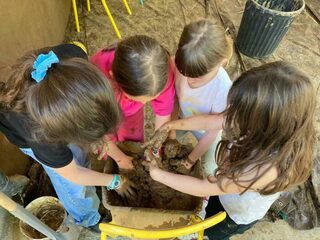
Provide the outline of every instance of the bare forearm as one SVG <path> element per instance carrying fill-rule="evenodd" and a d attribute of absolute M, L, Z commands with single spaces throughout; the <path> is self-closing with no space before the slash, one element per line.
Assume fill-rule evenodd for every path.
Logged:
<path fill-rule="evenodd" d="M 164 123 L 169 122 L 171 119 L 171 115 L 163 116 L 156 115 L 155 118 L 155 130 L 156 130 L 161 127 Z"/>
<path fill-rule="evenodd" d="M 198 160 L 201 156 L 207 152 L 211 145 L 214 141 L 218 134 L 220 130 L 207 130 L 205 134 L 200 140 L 193 150 L 189 155 L 189 159 L 193 161 L 194 161 Z"/>
<path fill-rule="evenodd" d="M 120 150 L 116 144 L 111 141 L 109 141 L 108 144 L 109 149 L 108 150 L 107 154 L 118 163 L 119 162 L 127 158 L 128 156 Z"/>
<path fill-rule="evenodd" d="M 66 179 L 76 184 L 86 186 L 108 186 L 111 182 L 113 178 L 112 174 L 107 174 L 94 171 L 90 169 L 79 166 L 73 161 L 67 166 L 62 168 L 54 169 L 57 173 Z"/>
<path fill-rule="evenodd" d="M 154 170 L 155 172 L 151 174 L 151 175 L 154 180 L 164 184 L 165 185 L 178 191 L 191 195 L 203 197 L 205 196 L 225 194 L 217 185 L 218 184 L 213 184 L 208 181 L 209 180 L 204 179 L 204 180 L 189 176 L 181 175 L 168 172 L 158 169 Z"/>
<path fill-rule="evenodd" d="M 171 130 L 217 130 L 222 129 L 223 123 L 223 117 L 220 113 L 220 115 L 216 114 L 218 115 L 199 115 L 177 120 L 172 121 L 168 124 Z"/>
<path fill-rule="evenodd" d="M 175 96 L 175 98 L 174 109 L 171 115 L 171 120 L 175 120 L 179 119 L 179 108 L 180 110 L 179 102 L 177 96 Z M 174 130 L 170 131 L 168 138 L 169 137 L 171 139 L 176 139 L 176 132 L 177 131 Z"/>

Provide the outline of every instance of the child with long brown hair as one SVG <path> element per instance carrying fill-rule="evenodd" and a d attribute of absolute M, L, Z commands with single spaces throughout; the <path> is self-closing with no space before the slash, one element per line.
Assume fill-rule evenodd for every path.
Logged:
<path fill-rule="evenodd" d="M 221 115 L 211 115 L 198 116 L 171 122 L 161 127 L 152 140 L 145 145 L 153 146 L 156 141 L 159 148 L 158 137 L 166 134 L 172 129 L 194 130 L 205 129 L 216 129 L 220 127 L 224 117 L 224 135 L 218 146 L 216 154 L 217 167 L 215 174 L 203 180 L 167 172 L 158 168 L 154 160 L 155 155 L 147 154 L 150 161 L 150 174 L 153 179 L 179 191 L 196 196 L 211 196 L 206 210 L 207 218 L 221 211 L 226 211 L 228 215 L 224 221 L 216 226 L 206 230 L 205 234 L 211 239 L 228 239 L 232 234 L 241 233 L 264 216 L 272 204 L 277 198 L 280 192 L 285 191 L 296 185 L 303 183 L 310 175 L 313 164 L 313 146 L 315 138 L 315 132 L 313 122 L 316 100 L 315 90 L 308 77 L 289 64 L 282 62 L 274 62 L 250 70 L 242 74 L 233 84 L 229 92 L 227 110 Z"/>
<path fill-rule="evenodd" d="M 41 164 L 48 175 L 62 204 L 77 223 L 85 227 L 96 225 L 100 218 L 98 211 L 99 201 L 93 186 L 105 186 L 109 189 L 114 189 L 121 193 L 126 193 L 128 183 L 118 175 L 103 174 L 89 169 L 89 162 L 86 156 L 86 146 L 98 143 L 103 140 L 104 135 L 115 131 L 121 119 L 121 115 L 112 90 L 106 78 L 95 66 L 88 62 L 85 52 L 73 44 L 64 44 L 31 52 L 19 59 L 15 65 L 11 67 L 9 77 L 0 83 L 0 130 L 7 137 L 9 141 L 16 145 L 25 153 Z"/>
<path fill-rule="evenodd" d="M 103 71 L 110 81 L 123 115 L 123 121 L 116 134 L 111 137 L 112 141 L 107 142 L 102 149 L 100 154 L 100 158 L 105 157 L 106 153 L 114 159 L 121 168 L 132 168 L 131 157 L 126 155 L 116 146 L 114 142 L 128 140 L 142 142 L 144 138 L 144 120 L 143 107 L 149 101 L 155 115 L 155 129 L 157 129 L 164 123 L 170 120 L 170 115 L 173 110 L 175 90 L 174 87 L 174 64 L 165 48 L 160 45 L 155 39 L 142 35 L 133 36 L 121 41 L 115 46 L 99 51 L 90 60 Z"/>

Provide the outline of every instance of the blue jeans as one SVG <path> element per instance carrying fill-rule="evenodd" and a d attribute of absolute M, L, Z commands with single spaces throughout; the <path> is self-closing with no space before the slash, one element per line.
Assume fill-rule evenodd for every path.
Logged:
<path fill-rule="evenodd" d="M 58 197 L 62 204 L 66 210 L 74 219 L 76 223 L 84 227 L 88 227 L 94 225 L 98 223 L 100 219 L 100 215 L 98 211 L 100 201 L 95 191 L 95 187 L 89 186 L 84 186 L 78 185 L 64 178 L 60 175 L 54 171 L 54 169 L 43 164 L 38 161 L 33 152 L 31 148 L 21 148 L 21 151 L 32 158 L 40 163 L 43 167 L 50 179 Z M 85 153 L 78 147 L 70 144 L 69 147 L 73 154 L 73 158 L 77 164 L 83 167 L 89 167 L 90 164 Z"/>

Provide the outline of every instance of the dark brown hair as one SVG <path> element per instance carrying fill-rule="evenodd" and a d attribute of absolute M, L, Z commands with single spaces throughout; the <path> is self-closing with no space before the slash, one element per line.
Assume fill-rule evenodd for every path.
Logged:
<path fill-rule="evenodd" d="M 182 75 L 193 78 L 201 77 L 209 72 L 220 63 L 223 59 L 227 59 L 230 57 L 232 49 L 231 45 L 226 36 L 224 29 L 211 20 L 205 19 L 193 22 L 192 22 L 184 27 L 175 57 L 175 61 L 177 68 Z"/>
<path fill-rule="evenodd" d="M 7 111 L 13 111 L 20 112 L 25 110 L 25 95 L 30 86 L 36 82 L 31 79 L 32 66 L 39 51 L 34 51 L 34 52 L 27 54 L 22 57 L 11 67 L 7 67 L 8 71 L 7 72 L 8 76 L 5 76 L 5 80 L 1 82 L 0 89 L 0 112 Z"/>
<path fill-rule="evenodd" d="M 169 65 L 169 55 L 166 49 L 159 44 L 155 39 L 142 35 L 137 35 L 128 38 L 120 42 L 116 47 L 115 56 L 112 66 L 113 75 L 120 88 L 126 93 L 132 96 L 148 96 L 153 97 L 160 93 L 164 88 L 167 82 Z"/>
<path fill-rule="evenodd" d="M 276 167 L 278 171 L 278 177 L 258 191 L 262 194 L 270 194 L 285 190 L 292 186 L 302 183 L 310 176 L 313 164 L 313 146 L 315 138 L 314 122 L 315 102 L 315 90 L 310 80 L 295 68 L 287 63 L 283 62 L 274 62 L 250 70 L 242 74 L 233 84 L 228 96 L 228 108 L 226 112 L 226 120 L 224 128 L 225 136 L 219 144 L 217 154 L 218 169 L 216 175 L 221 188 L 221 180 L 226 177 L 232 180 L 240 186 L 246 183 L 238 179 L 244 174 L 252 171 L 258 173 L 255 177 L 247 182 L 249 188 L 272 167 Z"/>
<path fill-rule="evenodd" d="M 1 103 L 7 110 L 14 111 L 19 111 L 22 109 L 31 117 L 33 128 L 33 136 L 35 140 L 57 143 L 74 143 L 80 145 L 85 145 L 99 141 L 104 135 L 115 131 L 121 119 L 121 115 L 112 89 L 103 73 L 102 73 L 93 65 L 86 60 L 79 58 L 70 58 L 60 59 L 59 63 L 52 65 L 47 72 L 46 76 L 41 82 L 37 83 L 31 78 L 31 73 L 33 64 L 40 51 L 36 51 L 25 55 L 17 63 L 12 69 L 12 73 L 9 79 L 13 81 L 6 84 L 6 95 L 1 95 Z M 42 48 L 41 53 L 47 53 Z"/>

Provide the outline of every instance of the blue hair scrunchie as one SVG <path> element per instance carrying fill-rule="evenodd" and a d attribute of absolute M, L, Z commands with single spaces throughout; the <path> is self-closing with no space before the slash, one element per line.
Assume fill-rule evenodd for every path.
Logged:
<path fill-rule="evenodd" d="M 31 74 L 32 78 L 38 83 L 42 80 L 43 80 L 46 75 L 48 69 L 55 63 L 59 63 L 59 60 L 55 53 L 53 51 L 49 51 L 49 53 L 47 54 L 40 54 L 36 59 L 33 65 L 33 69 L 34 69 Z"/>

